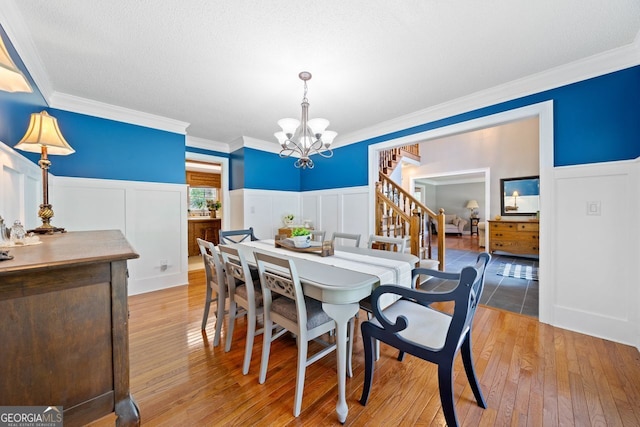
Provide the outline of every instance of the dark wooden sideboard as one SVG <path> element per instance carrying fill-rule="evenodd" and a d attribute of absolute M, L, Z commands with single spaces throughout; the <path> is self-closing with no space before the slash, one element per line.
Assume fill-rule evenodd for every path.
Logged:
<path fill-rule="evenodd" d="M 140 424 L 139 411 L 130 393 L 129 380 L 128 304 L 127 289 L 127 259 L 139 258 L 119 230 L 74 232 L 41 236 L 42 244 L 11 248 L 10 253 L 15 259 L 0 262 L 0 405 L 32 406 L 64 406 L 64 426 L 80 426 L 115 411 L 118 426 L 136 426 Z"/>

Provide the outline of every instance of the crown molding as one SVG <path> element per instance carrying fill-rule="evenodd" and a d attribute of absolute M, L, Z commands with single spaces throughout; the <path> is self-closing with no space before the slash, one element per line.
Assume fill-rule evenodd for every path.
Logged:
<path fill-rule="evenodd" d="M 243 141 L 244 147 L 252 148 L 277 154 L 279 154 L 281 147 L 277 142 L 273 141 L 272 142 L 259 139 L 251 137 L 244 136 Z"/>
<path fill-rule="evenodd" d="M 640 31 L 631 44 L 547 70 L 495 87 L 393 119 L 378 124 L 361 130 L 344 135 L 334 143 L 333 148 L 344 146 L 405 129 L 497 104 L 603 75 L 635 66 L 640 65 Z"/>
<path fill-rule="evenodd" d="M 211 151 L 215 151 L 223 153 L 230 153 L 230 148 L 229 144 L 188 135 L 186 135 L 186 139 L 185 144 L 188 147 L 197 148 Z"/>
<path fill-rule="evenodd" d="M 166 131 L 185 135 L 189 123 L 147 113 L 101 102 L 75 96 L 54 91 L 49 99 L 49 103 L 50 107 L 73 112 L 142 126 Z"/>

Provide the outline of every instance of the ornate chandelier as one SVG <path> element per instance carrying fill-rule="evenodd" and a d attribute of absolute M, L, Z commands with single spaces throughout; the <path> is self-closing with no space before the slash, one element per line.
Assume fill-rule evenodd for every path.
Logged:
<path fill-rule="evenodd" d="M 278 140 L 282 148 L 279 154 L 281 158 L 289 157 L 293 155 L 299 155 L 299 159 L 294 164 L 296 168 L 306 168 L 313 169 L 314 163 L 309 156 L 312 154 L 318 154 L 326 158 L 332 157 L 333 153 L 330 146 L 337 135 L 335 131 L 327 131 L 326 129 L 329 125 L 329 121 L 322 118 L 317 118 L 309 120 L 308 116 L 309 104 L 307 97 L 307 82 L 313 76 L 308 72 L 304 71 L 299 73 L 299 78 L 304 81 L 304 94 L 301 105 L 302 107 L 301 120 L 290 118 L 281 119 L 277 123 L 283 130 L 274 134 Z"/>

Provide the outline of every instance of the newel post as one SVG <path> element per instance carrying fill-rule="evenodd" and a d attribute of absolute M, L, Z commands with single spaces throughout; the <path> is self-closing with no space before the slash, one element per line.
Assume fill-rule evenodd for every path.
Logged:
<path fill-rule="evenodd" d="M 440 208 L 437 216 L 438 242 L 438 251 L 439 271 L 445 271 L 445 212 L 443 208 Z"/>
<path fill-rule="evenodd" d="M 409 228 L 410 240 L 410 245 L 411 253 L 419 258 L 420 258 L 420 229 L 421 215 L 418 209 L 413 209 L 412 214 L 410 220 Z"/>

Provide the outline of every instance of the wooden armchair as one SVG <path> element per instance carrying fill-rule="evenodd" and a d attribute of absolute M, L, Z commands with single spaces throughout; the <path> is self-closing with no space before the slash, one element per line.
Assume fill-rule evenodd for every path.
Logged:
<path fill-rule="evenodd" d="M 430 292 L 391 285 L 380 286 L 372 294 L 373 319 L 362 323 L 361 328 L 365 351 L 365 376 L 361 404 L 366 405 L 370 394 L 374 370 L 375 340 L 381 341 L 400 350 L 398 360 L 402 360 L 405 352 L 438 365 L 438 377 L 441 402 L 446 422 L 450 427 L 459 426 L 454 406 L 453 383 L 453 365 L 455 357 L 460 349 L 467 377 L 479 407 L 487 408 L 474 370 L 471 347 L 471 328 L 476 309 L 483 290 L 485 270 L 491 256 L 486 253 L 480 253 L 475 265 L 465 267 L 459 275 L 426 269 L 418 268 L 414 270 L 414 275 L 424 274 L 445 278 L 457 277 L 459 283 L 453 290 L 446 292 Z M 402 298 L 384 309 L 380 308 L 379 297 L 387 292 L 398 295 Z M 430 303 L 448 301 L 454 303 L 453 315 L 431 308 Z"/>

